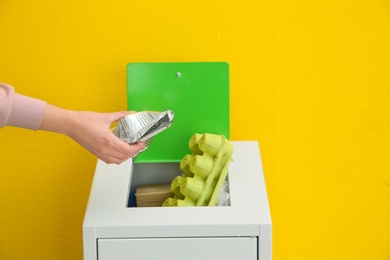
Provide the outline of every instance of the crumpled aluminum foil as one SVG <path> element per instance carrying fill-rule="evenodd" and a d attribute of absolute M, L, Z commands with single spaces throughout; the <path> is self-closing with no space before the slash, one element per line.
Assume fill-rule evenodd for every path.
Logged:
<path fill-rule="evenodd" d="M 166 110 L 162 112 L 152 111 L 146 111 L 130 114 L 120 119 L 116 127 L 113 131 L 114 134 L 122 140 L 130 144 L 133 144 L 141 141 L 145 143 L 145 149 L 141 151 L 143 151 L 147 148 L 155 135 L 161 132 L 166 129 L 172 124 L 174 117 L 174 113 L 170 110 Z"/>

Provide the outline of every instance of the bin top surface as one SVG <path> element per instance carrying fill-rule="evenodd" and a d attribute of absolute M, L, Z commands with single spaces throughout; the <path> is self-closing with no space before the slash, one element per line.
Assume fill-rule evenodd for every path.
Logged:
<path fill-rule="evenodd" d="M 127 68 L 127 88 L 128 110 L 143 111 L 163 111 L 168 108 L 174 112 L 175 118 L 170 128 L 155 136 L 147 150 L 136 157 L 135 162 L 179 162 L 186 154 L 191 153 L 188 147 L 188 141 L 194 133 L 203 133 L 222 134 L 229 138 L 230 134 L 229 95 L 229 65 L 225 62 L 160 62 L 156 63 L 128 63 Z"/>
<path fill-rule="evenodd" d="M 160 165 L 157 163 L 133 164 L 132 158 L 119 165 L 113 164 L 107 164 L 98 159 L 83 226 L 86 228 L 93 227 L 94 233 L 104 234 L 114 237 L 121 237 L 118 235 L 137 237 L 146 237 L 163 231 L 172 236 L 203 234 L 214 235 L 228 234 L 233 235 L 252 235 L 257 236 L 259 231 L 258 225 L 270 225 L 271 221 L 259 147 L 257 141 L 230 141 L 234 148 L 233 160 L 229 165 L 229 192 L 231 196 L 230 206 L 218 207 L 128 207 L 129 187 L 134 179 L 134 166 L 142 167 L 152 165 Z M 139 177 L 150 177 L 155 172 L 140 172 L 140 168 L 138 168 Z M 143 169 L 149 171 L 150 167 Z M 115 234 L 110 231 L 114 230 Z"/>

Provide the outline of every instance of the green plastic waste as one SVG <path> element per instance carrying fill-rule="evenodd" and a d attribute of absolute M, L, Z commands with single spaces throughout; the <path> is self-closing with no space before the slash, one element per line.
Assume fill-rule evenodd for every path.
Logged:
<path fill-rule="evenodd" d="M 180 168 L 183 172 L 183 176 L 178 176 L 171 182 L 171 189 L 174 194 L 174 198 L 169 198 L 165 200 L 162 206 L 215 206 L 221 189 L 228 172 L 228 165 L 232 159 L 233 147 L 228 141 L 224 135 L 207 134 L 194 134 L 189 141 L 189 146 L 193 154 L 188 154 L 180 161 Z"/>

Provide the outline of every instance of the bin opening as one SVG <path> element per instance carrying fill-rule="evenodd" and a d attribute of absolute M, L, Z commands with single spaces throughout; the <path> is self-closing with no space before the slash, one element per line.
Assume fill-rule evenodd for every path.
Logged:
<path fill-rule="evenodd" d="M 137 163 L 133 164 L 133 170 L 130 181 L 127 202 L 127 207 L 161 207 L 166 199 L 174 196 L 171 190 L 171 185 L 174 179 L 179 176 L 183 176 L 183 172 L 181 171 L 179 162 L 166 162 L 162 163 Z M 221 197 L 224 201 L 220 206 L 230 206 L 230 198 L 225 194 L 229 194 L 228 185 L 228 178 L 225 179 L 227 185 L 223 187 L 224 191 Z M 142 190 L 142 194 L 138 193 Z M 137 200 L 139 205 L 137 205 Z"/>
<path fill-rule="evenodd" d="M 210 133 L 200 134 L 195 133 L 189 140 L 189 147 L 192 153 L 184 156 L 180 163 L 156 163 L 134 164 L 133 174 L 134 180 L 131 185 L 129 194 L 128 205 L 147 206 L 156 206 L 161 204 L 163 207 L 182 206 L 223 206 L 230 205 L 230 196 L 228 192 L 228 164 L 232 161 L 233 147 L 224 135 L 208 134 Z M 142 185 L 154 185 L 145 187 Z M 139 191 L 141 196 L 137 196 Z"/>

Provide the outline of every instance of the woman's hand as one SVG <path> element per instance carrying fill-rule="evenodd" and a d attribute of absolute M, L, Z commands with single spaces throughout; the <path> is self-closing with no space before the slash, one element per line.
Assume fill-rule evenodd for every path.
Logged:
<path fill-rule="evenodd" d="M 121 140 L 112 133 L 110 126 L 121 118 L 129 114 L 129 112 L 99 113 L 95 112 L 77 111 L 67 110 L 48 104 L 47 104 L 44 117 L 40 127 L 40 129 L 64 134 L 70 137 L 90 152 L 106 163 L 112 163 L 119 164 L 131 157 L 137 155 L 140 151 L 144 149 L 144 143 L 140 142 L 140 143 L 130 145 Z"/>

